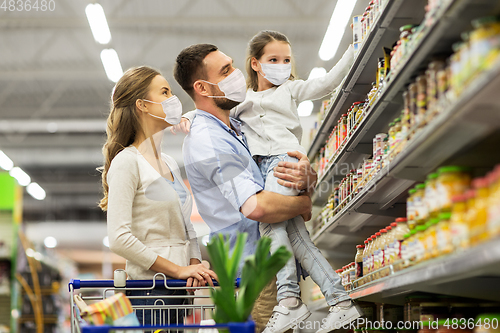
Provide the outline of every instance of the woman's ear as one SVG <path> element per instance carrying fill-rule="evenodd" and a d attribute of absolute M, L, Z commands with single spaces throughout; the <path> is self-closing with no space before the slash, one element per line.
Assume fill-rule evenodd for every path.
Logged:
<path fill-rule="evenodd" d="M 251 65 L 252 69 L 256 72 L 259 72 L 261 69 L 260 65 L 256 58 L 254 57 L 252 57 L 251 61 Z"/>
<path fill-rule="evenodd" d="M 142 99 L 137 99 L 135 104 L 138 111 L 145 112 L 150 112 L 147 109 L 146 105 Z"/>

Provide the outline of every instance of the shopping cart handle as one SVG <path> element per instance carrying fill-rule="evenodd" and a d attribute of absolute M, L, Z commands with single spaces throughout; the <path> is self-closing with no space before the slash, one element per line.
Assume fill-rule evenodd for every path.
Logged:
<path fill-rule="evenodd" d="M 71 279 L 68 285 L 71 292 L 71 285 L 73 288 L 73 290 L 84 288 L 114 288 L 114 280 L 89 280 Z M 125 288 L 149 288 L 153 287 L 153 280 L 127 280 Z M 185 287 L 187 280 L 176 280 L 170 279 L 166 280 L 167 286 L 173 288 Z M 164 288 L 164 281 L 158 278 L 155 282 L 155 288 Z M 236 287 L 239 287 L 240 283 L 240 277 L 235 282 Z M 214 285 L 218 287 L 218 281 L 213 280 Z"/>

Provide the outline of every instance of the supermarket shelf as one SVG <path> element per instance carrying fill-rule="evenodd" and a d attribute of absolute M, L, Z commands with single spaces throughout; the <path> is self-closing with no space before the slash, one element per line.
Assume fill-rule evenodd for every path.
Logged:
<path fill-rule="evenodd" d="M 479 174 L 499 162 L 500 156 L 490 153 L 496 151 L 500 140 L 500 101 L 496 96 L 500 90 L 500 58 L 492 69 L 479 75 L 459 98 L 452 103 L 429 124 L 414 135 L 401 152 L 387 165 L 339 212 L 325 225 L 313 235 L 312 239 L 320 249 L 342 251 L 336 248 L 344 243 L 350 247 L 346 250 L 352 252 L 352 243 L 366 238 L 398 216 L 405 216 L 405 207 L 404 200 L 407 190 L 417 181 L 423 181 L 425 176 L 443 164 L 459 164 L 473 167 L 479 170 Z M 487 138 L 493 138 L 492 142 L 486 146 Z M 480 150 L 485 148 L 490 154 Z"/>
<path fill-rule="evenodd" d="M 402 305 L 406 296 L 410 293 L 419 292 L 425 292 L 493 301 L 498 301 L 500 297 L 500 242 L 498 238 L 459 253 L 452 254 L 427 261 L 397 272 L 390 276 L 374 281 L 355 289 L 349 293 L 352 298 L 365 301 L 389 303 Z"/>
<path fill-rule="evenodd" d="M 424 8 L 427 2 L 426 0 L 394 0 L 388 2 L 378 19 L 370 33 L 366 36 L 350 70 L 343 82 L 328 111 L 309 149 L 308 156 L 312 159 L 329 135 L 336 122 L 344 111 L 353 103 L 364 98 L 371 88 L 371 84 L 374 80 L 374 75 L 376 71 L 378 58 L 383 57 L 382 48 L 391 46 L 398 38 L 399 34 L 398 28 L 405 24 L 418 24 L 424 16 Z"/>
<path fill-rule="evenodd" d="M 424 70 L 428 62 L 432 57 L 450 53 L 451 45 L 459 39 L 460 32 L 470 30 L 469 23 L 472 19 L 483 16 L 490 15 L 495 5 L 490 1 L 456 0 L 450 2 L 448 6 L 443 7 L 434 24 L 426 29 L 416 46 L 415 51 L 400 64 L 398 72 L 391 73 L 387 80 L 387 84 L 378 99 L 374 103 L 371 110 L 358 126 L 356 132 L 347 139 L 343 149 L 334 161 L 330 162 L 330 167 L 318 182 L 318 188 L 330 188 L 330 191 L 320 190 L 312 197 L 314 205 L 324 205 L 332 189 L 331 183 L 340 180 L 347 169 L 355 169 L 363 159 L 371 154 L 372 140 L 376 134 L 387 132 L 389 123 L 396 117 L 401 110 L 402 104 L 402 94 L 407 84 L 411 82 L 417 74 Z M 310 156 L 314 156 L 316 147 L 311 145 Z M 342 111 L 348 109 L 347 103 L 341 106 Z M 350 167 L 332 167 L 339 165 Z"/>

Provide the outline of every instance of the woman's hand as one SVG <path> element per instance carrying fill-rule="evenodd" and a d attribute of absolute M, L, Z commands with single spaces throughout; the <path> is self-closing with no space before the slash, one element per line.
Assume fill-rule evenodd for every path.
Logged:
<path fill-rule="evenodd" d="M 170 130 L 172 134 L 176 135 L 177 132 L 183 132 L 184 134 L 188 134 L 190 130 L 191 123 L 188 119 L 184 118 L 181 118 L 181 122 L 178 124 L 170 127 Z"/>
<path fill-rule="evenodd" d="M 177 278 L 179 279 L 188 280 L 186 286 L 190 288 L 190 282 L 193 287 L 204 286 L 208 283 L 209 285 L 213 287 L 213 283 L 212 279 L 218 280 L 217 275 L 212 271 L 208 269 L 202 264 L 194 264 L 196 265 L 183 266 L 179 267 L 178 275 Z"/>

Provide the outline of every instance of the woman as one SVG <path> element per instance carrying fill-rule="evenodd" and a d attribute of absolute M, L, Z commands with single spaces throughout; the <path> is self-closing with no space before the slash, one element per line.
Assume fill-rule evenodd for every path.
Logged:
<path fill-rule="evenodd" d="M 182 107 L 179 100 L 172 93 L 168 83 L 159 72 L 149 67 L 143 66 L 127 70 L 113 89 L 111 111 L 107 123 L 107 141 L 103 148 L 106 163 L 102 168 L 102 178 L 104 197 L 100 203 L 100 207 L 107 212 L 107 225 L 110 249 L 127 260 L 126 271 L 130 279 L 152 279 L 156 273 L 162 273 L 170 278 L 187 280 L 187 286 L 195 287 L 208 284 L 213 286 L 212 278 L 217 278 L 214 272 L 201 265 L 201 254 L 196 238 L 196 234 L 190 220 L 192 205 L 192 198 L 183 182 L 175 160 L 161 152 L 161 143 L 164 129 L 180 122 Z M 165 290 L 152 291 L 128 291 L 129 296 L 141 296 L 182 294 L 186 292 Z M 140 323 L 151 324 L 151 311 L 137 311 Z M 155 304 L 156 299 L 131 299 L 133 305 L 150 305 Z M 162 299 L 167 304 L 183 304 L 184 298 Z M 176 313 L 171 310 L 170 323 L 182 322 L 183 313 L 176 318 Z"/>

